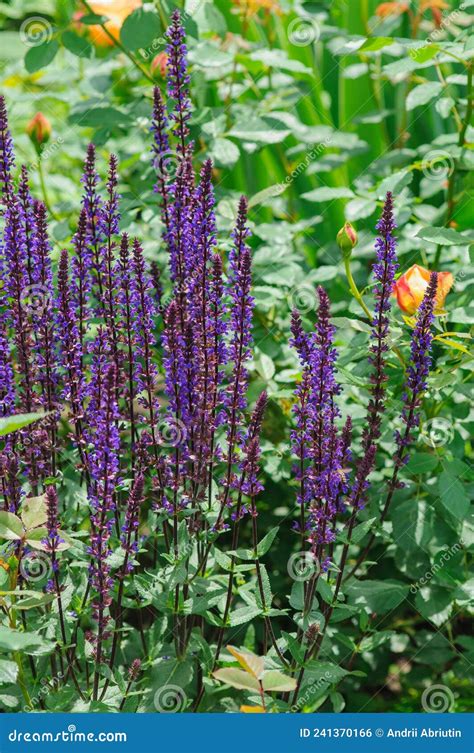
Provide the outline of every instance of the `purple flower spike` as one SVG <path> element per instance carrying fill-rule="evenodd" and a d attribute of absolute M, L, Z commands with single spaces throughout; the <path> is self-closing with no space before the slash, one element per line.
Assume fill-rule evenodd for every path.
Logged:
<path fill-rule="evenodd" d="M 377 227 L 380 234 L 376 241 L 377 260 L 373 267 L 373 274 L 376 281 L 375 291 L 375 310 L 372 326 L 371 340 L 369 360 L 373 366 L 371 396 L 368 408 L 368 417 L 363 436 L 363 448 L 364 454 L 372 443 L 379 438 L 380 434 L 381 415 L 384 410 L 386 371 L 386 354 L 389 349 L 387 341 L 389 333 L 389 314 L 391 307 L 391 298 L 395 277 L 395 273 L 398 267 L 396 252 L 396 240 L 393 233 L 396 226 L 393 214 L 393 201 L 392 194 L 388 191 L 382 215 Z"/>
<path fill-rule="evenodd" d="M 14 166 L 14 158 L 13 143 L 9 129 L 7 112 L 4 95 L 0 95 L 0 179 L 3 201 L 7 204 L 14 191 L 14 188 L 11 174 Z"/>
<path fill-rule="evenodd" d="M 419 425 L 419 415 L 418 411 L 423 394 L 427 386 L 427 379 L 431 364 L 430 352 L 433 338 L 432 328 L 438 280 L 437 272 L 432 272 L 423 300 L 418 310 L 417 320 L 411 338 L 411 358 L 408 370 L 406 384 L 407 390 L 402 397 L 404 405 L 402 413 L 402 418 L 405 424 L 405 431 L 403 435 L 396 433 L 396 440 L 399 450 L 397 462 L 401 465 L 407 462 L 408 457 L 404 451 L 410 440 L 412 430 Z"/>
<path fill-rule="evenodd" d="M 176 8 L 171 17 L 171 25 L 166 33 L 169 41 L 166 51 L 168 56 L 168 94 L 174 100 L 175 108 L 169 117 L 175 124 L 173 132 L 178 139 L 178 150 L 183 157 L 187 153 L 186 140 L 189 134 L 188 122 L 191 116 L 191 105 L 189 95 L 189 85 L 190 79 L 187 67 L 187 48 L 185 42 L 185 33 L 180 14 Z"/>

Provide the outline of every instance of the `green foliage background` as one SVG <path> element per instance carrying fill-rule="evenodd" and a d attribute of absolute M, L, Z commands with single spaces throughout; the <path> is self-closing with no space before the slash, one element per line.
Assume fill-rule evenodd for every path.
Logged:
<path fill-rule="evenodd" d="M 467 710 L 473 674 L 474 640 L 468 627 L 473 583 L 468 559 L 474 538 L 468 503 L 472 497 L 472 359 L 468 351 L 472 321 L 472 177 L 474 130 L 472 122 L 473 0 L 445 3 L 441 25 L 427 9 L 414 33 L 418 2 L 411 3 L 411 13 L 379 17 L 374 0 L 319 2 L 283 2 L 256 11 L 257 1 L 237 6 L 227 0 L 205 1 L 186 17 L 195 109 L 191 127 L 200 161 L 206 154 L 214 158 L 219 228 L 227 238 L 241 192 L 250 198 L 254 254 L 255 358 L 252 364 L 251 396 L 266 386 L 271 400 L 264 427 L 265 490 L 259 504 L 260 535 L 280 525 L 278 540 L 263 558 L 271 580 L 275 607 L 289 612 L 280 618 L 282 630 L 292 632 L 291 608 L 299 609 L 295 587 L 290 604 L 285 595 L 292 585 L 286 563 L 298 544 L 291 527 L 296 508 L 288 441 L 297 362 L 288 345 L 290 308 L 297 304 L 309 322 L 314 321 L 315 284 L 323 284 L 331 296 L 338 337 L 340 380 L 344 386 L 343 414 L 350 413 L 360 434 L 367 401 L 367 324 L 357 301 L 351 298 L 335 236 L 346 218 L 356 225 L 360 239 L 351 262 L 353 274 L 370 308 L 369 274 L 373 258 L 374 226 L 387 189 L 395 193 L 401 272 L 415 263 L 453 273 L 455 281 L 443 316 L 436 320 L 435 363 L 423 407 L 421 433 L 386 525 L 370 555 L 370 574 L 347 589 L 349 619 L 333 624 L 324 658 L 365 674 L 336 678 L 310 701 L 307 710 L 419 711 L 423 688 L 438 682 L 452 689 L 455 710 Z M 70 242 L 80 203 L 82 162 L 88 140 L 97 144 L 104 174 L 108 154 L 113 151 L 120 159 L 123 230 L 143 237 L 148 258 L 156 258 L 167 275 L 149 153 L 152 82 L 164 84 L 159 69 L 152 73 L 151 60 L 164 49 L 162 35 L 174 3 L 150 3 L 123 26 L 120 46 L 95 49 L 72 21 L 75 3 L 17 0 L 0 4 L 2 92 L 6 95 L 18 159 L 30 165 L 32 183 L 51 209 L 55 253 Z M 403 372 L 395 356 L 390 362 L 392 390 L 370 502 L 362 517 L 370 521 L 379 510 L 382 486 L 392 470 L 393 434 L 403 389 Z M 39 110 L 52 122 L 52 137 L 39 159 L 24 129 Z M 236 626 L 232 642 L 262 653 L 262 624 L 258 621 Z M 397 309 L 393 323 L 393 345 L 406 354 L 410 328 Z M 238 694 L 219 690 L 211 697 L 210 710 L 238 709 Z M 7 664 L 0 672 L 5 689 L 0 701 L 6 708 L 16 706 Z M 73 693 L 62 690 L 50 696 L 54 709 L 71 710 Z M 156 584 L 145 573 L 140 578 L 141 592 L 156 606 Z M 28 21 L 34 18 L 47 32 L 40 44 L 28 37 Z M 173 681 L 185 687 L 191 675 L 182 666 Z M 160 654 L 160 621 L 149 624 Z"/>

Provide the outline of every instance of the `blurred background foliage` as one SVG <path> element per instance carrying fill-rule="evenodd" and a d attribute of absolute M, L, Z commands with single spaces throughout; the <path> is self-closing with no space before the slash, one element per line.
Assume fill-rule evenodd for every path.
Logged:
<path fill-rule="evenodd" d="M 192 132 L 199 162 L 208 154 L 213 158 L 219 225 L 224 237 L 233 223 L 238 195 L 249 195 L 254 236 L 255 351 L 251 388 L 253 396 L 265 386 L 271 398 L 263 437 L 266 489 L 261 502 L 261 532 L 283 521 L 278 545 L 266 556 L 277 603 L 286 608 L 287 558 L 297 543 L 291 528 L 295 497 L 288 448 L 292 395 L 299 367 L 288 345 L 290 307 L 297 305 L 309 321 L 314 321 L 315 284 L 324 284 L 331 296 L 338 335 L 340 378 L 344 386 L 343 414 L 350 412 L 359 432 L 367 403 L 367 318 L 350 292 L 335 236 L 346 219 L 355 224 L 360 238 L 351 260 L 352 273 L 369 306 L 375 223 L 387 189 L 395 193 L 401 273 L 415 263 L 454 274 L 454 286 L 436 323 L 435 365 L 424 404 L 420 439 L 406 472 L 407 485 L 397 493 L 390 519 L 378 537 L 368 581 L 354 584 L 348 600 L 360 608 L 360 619 L 332 626 L 329 636 L 331 657 L 337 662 L 349 652 L 351 665 L 370 676 L 346 678 L 344 695 L 323 693 L 313 706 L 325 709 L 419 711 L 422 688 L 438 678 L 453 690 L 457 711 L 466 709 L 474 659 L 474 640 L 469 632 L 468 552 L 474 540 L 468 512 L 472 489 L 472 359 L 468 350 L 472 317 L 472 219 L 473 153 L 472 94 L 474 0 L 459 3 L 429 0 L 411 2 L 264 0 L 205 0 L 186 3 L 94 2 L 18 0 L 0 3 L 0 66 L 18 158 L 30 167 L 32 184 L 50 207 L 55 253 L 68 244 L 76 225 L 81 192 L 80 175 L 87 141 L 97 144 L 104 174 L 107 155 L 115 151 L 120 161 L 123 230 L 142 237 L 148 257 L 157 259 L 167 275 L 150 153 L 150 118 L 152 85 L 164 86 L 164 31 L 175 5 L 183 10 L 188 37 L 194 109 Z M 392 434 L 404 382 L 403 367 L 394 355 L 390 362 L 393 390 L 366 519 L 378 508 L 394 447 Z M 393 314 L 393 346 L 406 354 L 411 321 L 397 309 Z M 27 126 L 39 111 L 47 118 L 50 138 Z M 256 648 L 253 625 L 244 637 L 247 647 Z M 392 598 L 387 601 L 386 578 L 392 581 Z"/>

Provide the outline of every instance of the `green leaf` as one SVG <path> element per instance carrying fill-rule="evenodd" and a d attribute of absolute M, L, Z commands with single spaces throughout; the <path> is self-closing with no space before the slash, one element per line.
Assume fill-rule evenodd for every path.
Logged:
<path fill-rule="evenodd" d="M 159 17 L 156 13 L 138 8 L 127 16 L 121 28 L 120 35 L 120 39 L 123 45 L 129 50 L 133 51 L 142 48 L 149 47 L 155 40 L 161 36 L 161 25 Z"/>
<path fill-rule="evenodd" d="M 426 104 L 436 97 L 438 97 L 444 86 L 439 82 L 430 82 L 428 83 L 420 84 L 410 91 L 405 102 L 406 109 L 409 111 L 419 106 Z"/>
<path fill-rule="evenodd" d="M 45 494 L 38 497 L 30 497 L 24 500 L 21 507 L 21 519 L 26 530 L 36 528 L 40 526 L 44 526 L 47 520 L 46 498 Z"/>
<path fill-rule="evenodd" d="M 417 609 L 423 617 L 439 627 L 449 619 L 453 605 L 451 592 L 448 590 L 436 585 L 430 584 L 419 589 L 415 598 L 415 604 Z"/>
<path fill-rule="evenodd" d="M 102 107 L 90 107 L 86 109 L 77 110 L 71 113 L 69 117 L 69 123 L 76 124 L 85 127 L 109 127 L 122 126 L 130 123 L 130 118 L 127 114 L 113 107 L 107 106 Z"/>
<path fill-rule="evenodd" d="M 410 48 L 408 51 L 409 57 L 421 64 L 426 62 L 436 56 L 440 49 L 439 45 L 435 44 L 426 44 L 421 47 L 415 48 Z"/>
<path fill-rule="evenodd" d="M 447 470 L 444 470 L 439 477 L 439 489 L 441 502 L 444 508 L 459 521 L 462 521 L 468 512 L 470 505 L 469 499 L 466 495 L 462 482 Z"/>
<path fill-rule="evenodd" d="M 431 472 L 438 466 L 439 459 L 435 454 L 419 452 L 413 454 L 410 458 L 407 468 L 408 472 L 412 473 L 416 475 Z"/>
<path fill-rule="evenodd" d="M 19 430 L 51 414 L 48 413 L 29 413 L 27 414 L 19 414 L 0 419 L 0 437 Z"/>
<path fill-rule="evenodd" d="M 287 676 L 277 670 L 272 670 L 265 672 L 262 682 L 263 687 L 266 692 L 288 692 L 296 689 L 296 679 Z"/>
<path fill-rule="evenodd" d="M 366 607 L 372 612 L 383 614 L 393 609 L 399 605 L 407 595 L 410 587 L 396 580 L 386 579 L 382 581 L 368 580 L 350 584 L 345 588 L 349 599 L 349 603 Z"/>
<path fill-rule="evenodd" d="M 59 46 L 57 41 L 53 39 L 32 47 L 28 50 L 25 56 L 24 61 L 26 69 L 29 73 L 33 73 L 45 67 L 50 64 L 58 52 Z"/>
<path fill-rule="evenodd" d="M 22 632 L 4 626 L 0 626 L 0 651 L 9 652 L 21 651 L 29 655 L 41 655 L 51 653 L 55 647 L 55 643 L 44 639 L 36 633 Z"/>
<path fill-rule="evenodd" d="M 279 527 L 278 526 L 271 529 L 260 541 L 257 546 L 257 555 L 259 558 L 264 556 L 268 552 L 274 541 L 279 531 Z"/>
<path fill-rule="evenodd" d="M 378 51 L 390 45 L 394 44 L 394 39 L 387 37 L 380 37 L 376 36 L 367 38 L 363 44 L 357 49 L 357 52 L 373 52 Z"/>
<path fill-rule="evenodd" d="M 25 532 L 23 525 L 19 517 L 12 513 L 5 511 L 0 511 L 0 538 L 8 540 L 17 540 L 21 539 Z"/>
<path fill-rule="evenodd" d="M 474 240 L 462 235 L 453 229 L 449 228 L 435 227 L 429 226 L 420 229 L 416 236 L 426 241 L 444 246 L 457 245 L 466 245 L 473 244 Z"/>
<path fill-rule="evenodd" d="M 325 682 L 329 684 L 336 683 L 348 674 L 348 671 L 337 665 L 329 662 L 325 662 L 317 660 L 311 660 L 306 666 L 306 673 L 312 684 L 316 683 Z"/>
<path fill-rule="evenodd" d="M 0 662 L 0 683 L 4 684 L 11 683 L 15 683 L 17 679 L 18 671 L 18 667 L 16 663 L 12 661 L 1 659 Z"/>
<path fill-rule="evenodd" d="M 258 691 L 260 687 L 258 680 L 250 674 L 239 668 L 223 668 L 214 672 L 213 676 L 220 681 L 225 683 L 235 688 L 243 690 L 254 690 Z"/>
<path fill-rule="evenodd" d="M 210 147 L 210 155 L 217 164 L 226 167 L 232 167 L 238 160 L 240 156 L 240 151 L 237 145 L 229 139 L 221 138 L 215 138 Z"/>
<path fill-rule="evenodd" d="M 0 693 L 0 703 L 4 705 L 7 708 L 14 708 L 19 705 L 19 701 L 17 697 L 10 694 Z"/>
<path fill-rule="evenodd" d="M 304 647 L 299 640 L 297 640 L 295 635 L 282 631 L 281 635 L 286 642 L 289 650 L 293 658 L 300 666 L 304 660 L 305 651 Z"/>
<path fill-rule="evenodd" d="M 308 201 L 321 202 L 330 201 L 343 198 L 353 198 L 354 194 L 352 190 L 346 187 L 334 188 L 324 186 L 302 194 L 300 197 Z"/>
<path fill-rule="evenodd" d="M 92 54 L 92 46 L 86 38 L 68 30 L 62 34 L 62 42 L 65 48 L 69 50 L 73 54 L 79 57 L 89 58 Z"/>
<path fill-rule="evenodd" d="M 257 606 L 246 606 L 237 609 L 230 614 L 230 625 L 233 627 L 248 622 L 261 613 L 261 608 Z"/>

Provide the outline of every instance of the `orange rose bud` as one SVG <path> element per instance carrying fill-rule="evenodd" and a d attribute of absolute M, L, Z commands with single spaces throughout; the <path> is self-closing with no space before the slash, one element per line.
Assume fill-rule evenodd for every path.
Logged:
<path fill-rule="evenodd" d="M 38 112 L 27 125 L 26 130 L 37 151 L 39 151 L 42 145 L 48 141 L 51 135 L 52 129 L 50 121 L 40 112 Z"/>
<path fill-rule="evenodd" d="M 168 57 L 165 52 L 161 52 L 154 57 L 151 63 L 150 69 L 153 75 L 157 70 L 163 79 L 166 73 Z"/>
<path fill-rule="evenodd" d="M 394 286 L 393 293 L 401 310 L 408 315 L 413 315 L 419 307 L 422 301 L 430 279 L 430 271 L 420 266 L 415 264 L 406 271 L 397 281 Z M 443 310 L 446 297 L 453 284 L 454 280 L 453 275 L 449 272 L 438 272 L 438 283 L 435 308 L 435 313 L 439 313 Z"/>
<path fill-rule="evenodd" d="M 350 222 L 346 222 L 337 235 L 337 242 L 342 252 L 344 258 L 350 258 L 353 248 L 357 245 L 358 237 L 354 228 Z"/>

